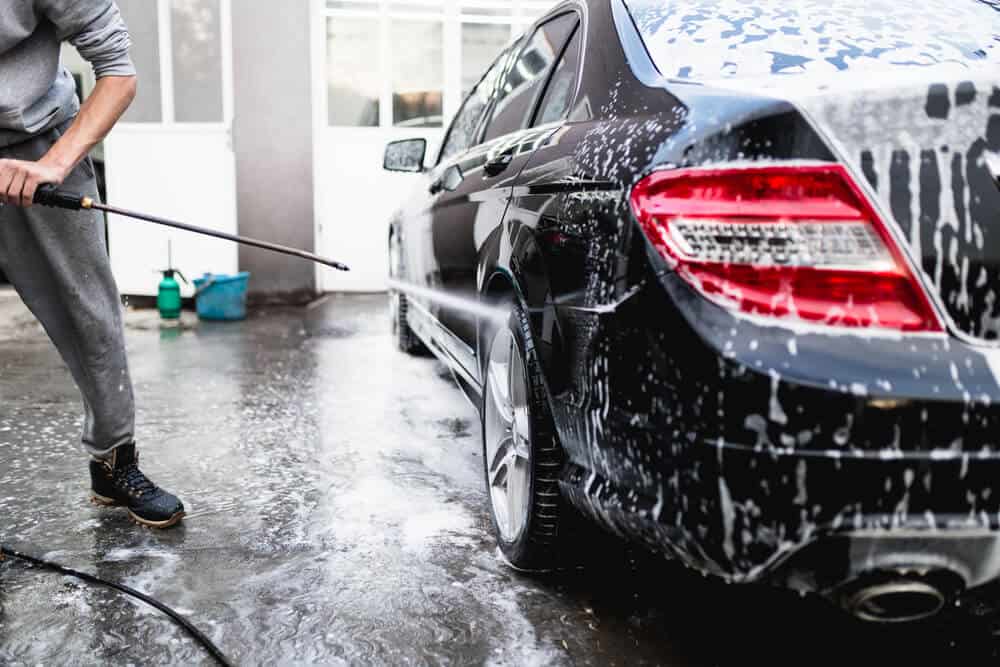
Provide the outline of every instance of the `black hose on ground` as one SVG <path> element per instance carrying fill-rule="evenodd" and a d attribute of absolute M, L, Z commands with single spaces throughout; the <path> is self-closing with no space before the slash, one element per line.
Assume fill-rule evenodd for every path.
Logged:
<path fill-rule="evenodd" d="M 82 572 L 36 557 L 21 553 L 0 545 L 0 560 L 4 556 L 65 575 L 79 579 L 88 583 L 106 587 L 120 592 L 137 599 L 156 609 L 167 616 L 179 626 L 211 655 L 216 662 L 223 667 L 233 667 L 233 664 L 211 640 L 180 614 L 166 605 L 151 597 L 127 586 L 102 579 L 96 576 Z"/>

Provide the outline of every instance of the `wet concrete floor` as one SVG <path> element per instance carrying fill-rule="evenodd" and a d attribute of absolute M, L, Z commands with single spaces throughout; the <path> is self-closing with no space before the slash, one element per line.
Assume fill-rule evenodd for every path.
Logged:
<path fill-rule="evenodd" d="M 756 665 L 761 664 L 991 664 L 995 659 L 991 616 L 977 604 L 930 626 L 898 631 L 858 627 L 820 601 L 762 589 L 721 585 L 610 540 L 596 538 L 578 566 L 558 575 L 528 576 L 511 571 L 496 554 L 485 509 L 478 416 L 436 360 L 403 356 L 392 344 L 383 296 L 333 297 L 315 308 L 269 310 L 238 324 L 202 325 L 193 331 L 162 332 L 156 327 L 129 328 L 128 337 L 140 411 L 138 418 L 144 469 L 158 482 L 182 496 L 191 514 L 182 528 L 161 534 L 135 528 L 120 511 L 99 510 L 87 503 L 85 459 L 74 446 L 81 425 L 77 394 L 50 345 L 31 325 L 0 332 L 0 541 L 151 593 L 187 615 L 240 664 Z M 0 665 L 73 664 L 210 664 L 202 651 L 157 612 L 110 592 L 8 561 L 0 564 Z"/>

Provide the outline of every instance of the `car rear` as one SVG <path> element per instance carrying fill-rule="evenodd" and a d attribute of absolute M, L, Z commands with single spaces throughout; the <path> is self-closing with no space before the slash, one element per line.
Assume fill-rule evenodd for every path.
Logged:
<path fill-rule="evenodd" d="M 996 73 L 1000 13 L 985 3 L 932 3 L 910 18 L 884 17 L 877 6 L 860 6 L 856 17 L 807 1 L 790 10 L 781 3 L 713 3 L 710 9 L 646 0 L 626 3 L 668 89 L 697 114 L 699 96 L 750 100 L 762 108 L 787 104 L 829 150 L 828 158 L 698 151 L 715 135 L 738 135 L 741 121 L 721 111 L 694 133 L 689 147 L 675 141 L 631 188 L 629 206 L 646 252 L 640 291 L 610 316 L 607 329 L 618 332 L 611 352 L 606 454 L 623 460 L 604 464 L 608 500 L 612 488 L 632 490 L 633 502 L 605 502 L 605 520 L 669 549 L 693 565 L 736 581 L 766 580 L 831 595 L 859 616 L 887 622 L 929 616 L 962 592 L 1000 576 L 1000 351 L 993 346 L 1000 328 L 1000 175 L 992 167 L 1000 153 L 1000 77 Z M 868 21 L 867 34 L 836 37 Z M 719 42 L 753 47 L 721 50 Z M 652 42 L 672 38 L 669 48 Z"/>

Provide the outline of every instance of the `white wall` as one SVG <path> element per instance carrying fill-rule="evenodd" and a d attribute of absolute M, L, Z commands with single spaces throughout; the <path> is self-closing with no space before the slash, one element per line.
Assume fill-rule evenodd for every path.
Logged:
<path fill-rule="evenodd" d="M 236 158 L 239 233 L 309 251 L 314 251 L 314 140 L 311 120 L 312 76 L 310 65 L 310 11 L 307 3 L 266 0 L 238 0 L 233 6 L 234 80 L 235 106 L 233 140 Z M 240 247 L 240 269 L 251 272 L 251 297 L 284 302 L 304 302 L 316 296 L 316 273 L 312 263 L 248 247 Z"/>
<path fill-rule="evenodd" d="M 318 148 L 317 183 L 323 214 L 319 236 L 321 240 L 320 253 L 348 264 L 352 270 L 346 273 L 320 267 L 320 288 L 326 291 L 380 291 L 385 289 L 388 272 L 387 250 L 388 222 L 392 213 L 410 193 L 420 176 L 387 172 L 382 169 L 384 144 L 394 139 L 422 137 L 429 141 L 429 154 L 435 154 L 442 130 L 420 130 L 364 128 L 323 128 Z"/>
<path fill-rule="evenodd" d="M 110 203 L 233 234 L 237 231 L 234 151 L 232 143 L 232 83 L 231 0 L 118 0 L 133 40 L 133 58 L 137 67 L 140 92 L 127 113 L 105 141 L 107 193 Z M 235 244 L 109 215 L 109 236 L 112 267 L 121 292 L 132 295 L 154 295 L 159 281 L 155 271 L 167 268 L 167 245 L 170 240 L 173 264 L 191 279 L 207 272 L 232 274 L 238 270 L 238 250 Z M 183 291 L 190 296 L 194 290 L 184 285 Z"/>
<path fill-rule="evenodd" d="M 151 129 L 133 124 L 117 127 L 106 142 L 108 197 L 115 205 L 207 227 L 231 234 L 237 232 L 233 193 L 235 189 L 232 153 L 225 145 L 226 140 L 216 129 L 172 128 Z M 160 278 L 156 271 L 168 268 L 168 240 L 174 265 L 191 281 L 204 273 L 233 274 L 238 270 L 237 247 L 232 243 L 109 214 L 109 239 L 112 268 L 121 294 L 155 296 Z M 182 294 L 192 297 L 194 290 L 191 285 L 182 284 Z M 138 165 L 130 170 L 124 165 Z"/>

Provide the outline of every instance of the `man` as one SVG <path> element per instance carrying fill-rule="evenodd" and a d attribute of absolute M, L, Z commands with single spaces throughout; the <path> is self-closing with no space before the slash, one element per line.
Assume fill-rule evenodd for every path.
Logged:
<path fill-rule="evenodd" d="M 4 0 L 0 5 L 0 267 L 42 325 L 67 364 L 82 395 L 86 415 L 82 443 L 91 457 L 90 469 L 94 502 L 104 506 L 124 506 L 134 520 L 149 527 L 164 528 L 176 525 L 184 516 L 183 504 L 173 495 L 158 488 L 140 472 L 134 439 L 134 396 L 126 358 L 120 297 L 110 269 L 102 217 L 94 212 L 71 213 L 31 206 L 37 187 L 46 183 L 65 185 L 70 190 L 96 196 L 96 181 L 88 152 L 105 137 L 133 100 L 136 89 L 135 69 L 129 57 L 130 38 L 114 0 Z M 74 80 L 59 60 L 61 42 L 68 40 L 93 67 L 98 84 L 81 108 L 76 98 Z"/>

